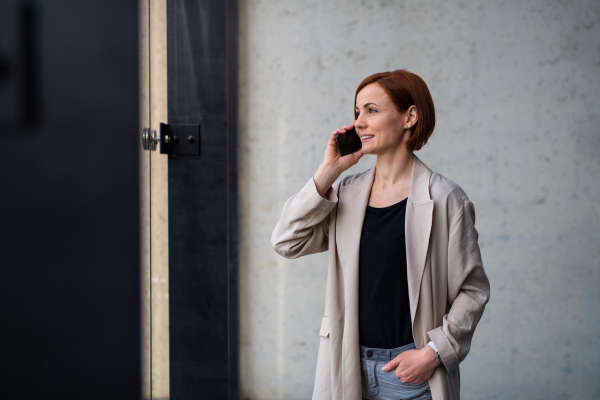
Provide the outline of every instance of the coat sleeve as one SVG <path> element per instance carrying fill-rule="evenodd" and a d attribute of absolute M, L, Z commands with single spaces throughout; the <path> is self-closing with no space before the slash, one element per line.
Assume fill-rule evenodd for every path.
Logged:
<path fill-rule="evenodd" d="M 286 258 L 296 258 L 306 255 L 321 252 L 328 250 L 328 242 L 330 214 L 338 201 L 337 192 L 334 188 L 339 188 L 339 182 L 329 189 L 324 199 L 318 192 L 313 177 L 304 186 L 299 192 L 288 199 L 284 205 L 280 218 L 271 236 L 271 243 L 276 252 Z"/>
<path fill-rule="evenodd" d="M 478 233 L 475 227 L 475 213 L 473 203 L 467 199 L 463 199 L 461 208 L 454 217 L 449 229 L 448 258 L 448 301 L 451 306 L 449 311 L 443 318 L 442 325 L 428 332 L 429 337 L 437 348 L 443 363 L 448 372 L 452 371 L 462 362 L 469 352 L 473 334 L 490 296 L 490 284 L 483 267 L 478 241 Z"/>

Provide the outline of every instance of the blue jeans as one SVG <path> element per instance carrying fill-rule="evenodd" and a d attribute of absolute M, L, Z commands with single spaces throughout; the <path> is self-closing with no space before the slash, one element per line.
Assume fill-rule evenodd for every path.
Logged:
<path fill-rule="evenodd" d="M 416 349 L 414 342 L 404 346 L 392 349 L 386 349 L 372 348 L 361 346 L 360 352 L 361 356 L 361 366 L 362 396 L 364 400 L 431 400 L 431 395 L 428 382 L 427 381 L 421 384 L 404 383 L 396 377 L 394 370 L 385 372 L 381 370 L 384 365 L 406 350 Z"/>

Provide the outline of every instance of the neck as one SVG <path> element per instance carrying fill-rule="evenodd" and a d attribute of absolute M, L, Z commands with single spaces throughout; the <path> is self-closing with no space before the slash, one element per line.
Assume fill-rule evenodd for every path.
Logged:
<path fill-rule="evenodd" d="M 410 182 L 413 164 L 414 154 L 402 146 L 397 152 L 381 154 L 377 156 L 375 171 L 375 182 L 376 182 L 383 187 L 391 187 L 398 183 Z"/>

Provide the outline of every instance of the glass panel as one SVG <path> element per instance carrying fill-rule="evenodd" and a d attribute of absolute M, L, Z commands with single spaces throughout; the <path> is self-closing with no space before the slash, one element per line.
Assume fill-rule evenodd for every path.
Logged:
<path fill-rule="evenodd" d="M 142 150 L 141 164 L 142 222 L 142 333 L 143 353 L 142 360 L 142 386 L 144 399 L 165 399 L 170 397 L 169 380 L 169 328 L 168 299 L 168 199 L 167 156 L 161 153 L 158 145 L 156 151 Z M 167 65 L 166 42 L 166 0 L 140 0 L 140 133 L 146 126 L 160 134 L 160 122 L 167 123 Z"/>

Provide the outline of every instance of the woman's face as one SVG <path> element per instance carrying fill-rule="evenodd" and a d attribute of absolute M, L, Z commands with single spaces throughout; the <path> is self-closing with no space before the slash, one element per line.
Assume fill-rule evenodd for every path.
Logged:
<path fill-rule="evenodd" d="M 407 113 L 401 114 L 394 105 L 391 99 L 381 86 L 375 83 L 365 86 L 358 94 L 356 100 L 356 110 L 358 115 L 355 126 L 357 132 L 361 138 L 362 144 L 362 151 L 366 154 L 380 155 L 386 152 L 394 151 L 404 142 L 409 139 L 410 135 L 409 129 L 404 127 L 406 123 L 409 123 L 406 117 Z M 409 128 L 414 125 L 410 123 Z"/>

